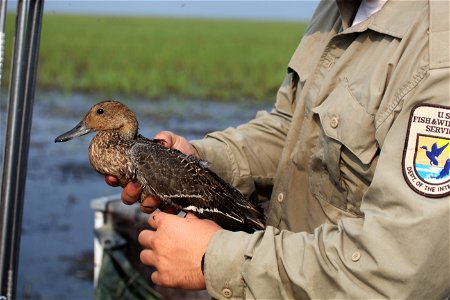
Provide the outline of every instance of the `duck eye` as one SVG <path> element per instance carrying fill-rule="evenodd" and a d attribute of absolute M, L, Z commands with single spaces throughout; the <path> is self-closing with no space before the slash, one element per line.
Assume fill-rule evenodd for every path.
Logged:
<path fill-rule="evenodd" d="M 103 114 L 104 112 L 104 110 L 100 108 L 97 110 L 97 114 Z"/>

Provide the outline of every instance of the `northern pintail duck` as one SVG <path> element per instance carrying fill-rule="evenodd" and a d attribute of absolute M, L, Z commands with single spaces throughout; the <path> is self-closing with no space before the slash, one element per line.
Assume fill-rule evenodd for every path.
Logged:
<path fill-rule="evenodd" d="M 104 101 L 93 106 L 79 124 L 69 131 L 57 137 L 54 142 L 64 142 L 76 137 L 84 135 L 93 131 L 97 132 L 89 146 L 89 160 L 97 172 L 104 175 L 115 175 L 123 188 L 129 181 L 139 181 L 143 186 L 142 200 L 149 195 L 153 195 L 161 199 L 164 204 L 173 206 L 186 212 L 190 212 L 201 218 L 211 219 L 227 230 L 252 232 L 264 228 L 264 215 L 237 190 L 228 184 L 207 167 L 206 163 L 192 156 L 184 154 L 177 150 L 165 148 L 160 141 L 147 139 L 138 133 L 138 122 L 133 112 L 125 105 L 116 101 Z"/>

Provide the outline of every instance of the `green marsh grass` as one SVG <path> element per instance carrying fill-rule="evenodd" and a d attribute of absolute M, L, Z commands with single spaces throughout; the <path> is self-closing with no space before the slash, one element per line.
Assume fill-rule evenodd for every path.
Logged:
<path fill-rule="evenodd" d="M 117 95 L 143 96 L 155 99 L 163 99 L 169 97 L 239 101 L 245 99 L 261 101 L 271 101 L 283 79 L 288 62 L 306 27 L 306 23 L 292 22 L 252 21 L 129 17 L 56 15 L 45 14 L 42 31 L 38 75 L 38 88 L 68 92 L 94 92 L 112 96 Z M 7 16 L 7 50 L 3 78 L 8 77 L 9 73 L 14 16 Z"/>

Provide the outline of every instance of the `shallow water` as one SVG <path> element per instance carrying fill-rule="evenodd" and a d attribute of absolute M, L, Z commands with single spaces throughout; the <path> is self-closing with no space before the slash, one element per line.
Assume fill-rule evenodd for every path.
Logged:
<path fill-rule="evenodd" d="M 90 207 L 90 199 L 120 193 L 119 189 L 110 187 L 105 184 L 103 178 L 92 169 L 87 159 L 87 148 L 92 136 L 84 136 L 68 142 L 55 144 L 54 138 L 77 124 L 91 106 L 101 98 L 97 96 L 79 95 L 65 95 L 57 93 L 38 93 L 35 100 L 25 196 L 17 293 L 17 299 L 91 299 L 93 294 L 92 278 L 93 266 L 92 260 L 93 244 L 93 212 Z M 189 139 L 198 139 L 208 132 L 244 123 L 254 117 L 257 110 L 268 109 L 269 105 L 250 103 L 236 104 L 187 100 L 179 101 L 157 101 L 135 98 L 126 102 L 137 113 L 142 134 L 150 138 L 162 130 L 170 130 L 182 135 Z M 5 119 L 5 108 L 3 104 L 1 117 L 3 138 Z"/>

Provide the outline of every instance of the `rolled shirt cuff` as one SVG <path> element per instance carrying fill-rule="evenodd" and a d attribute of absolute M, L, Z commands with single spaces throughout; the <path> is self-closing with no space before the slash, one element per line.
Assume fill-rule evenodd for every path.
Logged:
<path fill-rule="evenodd" d="M 250 259 L 245 254 L 252 235 L 242 232 L 233 232 L 222 230 L 215 234 L 209 243 L 205 256 L 204 267 L 204 274 L 206 285 L 208 292 L 213 298 L 220 299 L 235 299 L 244 297 L 245 284 L 242 276 L 243 266 L 246 259 Z"/>

